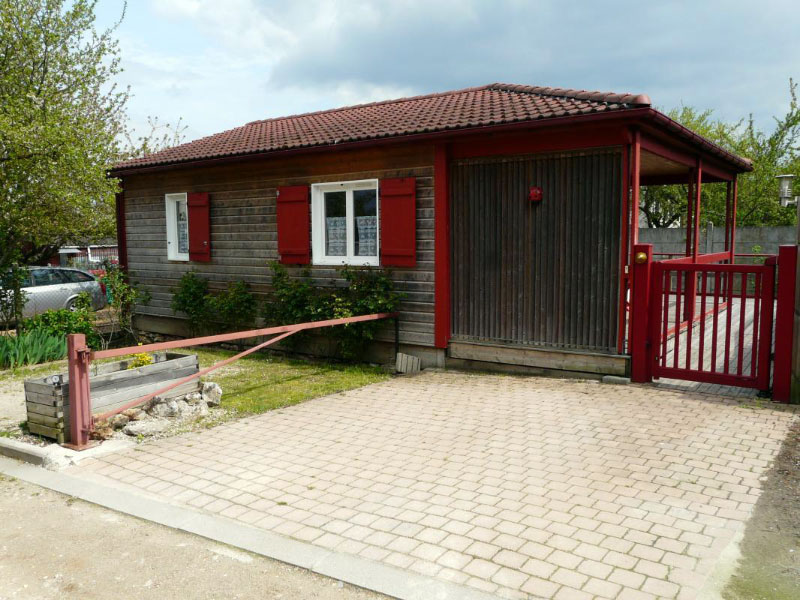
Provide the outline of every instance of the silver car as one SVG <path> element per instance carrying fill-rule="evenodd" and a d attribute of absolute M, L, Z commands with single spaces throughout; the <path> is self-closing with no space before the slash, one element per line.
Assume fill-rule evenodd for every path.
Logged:
<path fill-rule="evenodd" d="M 84 292 L 89 292 L 93 309 L 100 310 L 106 306 L 105 286 L 96 280 L 91 274 L 77 269 L 54 267 L 29 267 L 23 285 L 26 301 L 23 310 L 23 316 L 27 318 L 46 311 L 62 309 L 74 310 L 78 295 Z"/>

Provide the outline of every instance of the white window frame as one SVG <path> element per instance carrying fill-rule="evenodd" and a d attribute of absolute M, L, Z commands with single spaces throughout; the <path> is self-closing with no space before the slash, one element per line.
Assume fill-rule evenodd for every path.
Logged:
<path fill-rule="evenodd" d="M 379 179 L 360 180 L 314 184 L 311 186 L 312 204 L 312 256 L 314 265 L 332 265 L 379 266 L 380 262 L 380 204 Z M 376 193 L 376 256 L 358 256 L 354 255 L 355 226 L 353 202 L 353 190 L 375 189 Z M 346 191 L 347 256 L 327 256 L 325 250 L 325 216 L 324 193 L 333 191 Z"/>
<path fill-rule="evenodd" d="M 182 202 L 187 205 L 187 227 L 189 226 L 188 221 L 188 197 L 187 193 L 170 193 L 165 195 L 166 219 L 167 241 L 167 250 L 168 260 L 189 262 L 189 252 L 184 253 L 178 252 L 177 223 L 177 205 Z"/>

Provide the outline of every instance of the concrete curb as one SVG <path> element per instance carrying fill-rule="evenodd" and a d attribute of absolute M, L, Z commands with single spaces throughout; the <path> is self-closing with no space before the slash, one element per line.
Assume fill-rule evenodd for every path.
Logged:
<path fill-rule="evenodd" d="M 9 438 L 0 438 L 0 456 L 4 456 L 52 470 L 58 470 L 65 467 L 76 464 L 85 459 L 118 451 L 133 446 L 136 442 L 125 440 L 108 440 L 93 448 L 79 452 L 65 448 L 56 444 L 52 444 L 48 446 L 36 446 Z"/>
<path fill-rule="evenodd" d="M 403 600 L 490 600 L 496 597 L 480 591 L 350 555 L 336 552 L 281 536 L 222 517 L 205 513 L 195 509 L 175 505 L 66 474 L 46 470 L 5 458 L 0 458 L 0 473 L 62 493 L 129 515 L 193 534 L 234 547 L 307 569 L 313 572 Z"/>
<path fill-rule="evenodd" d="M 35 446 L 9 438 L 0 438 L 0 455 L 4 456 L 35 465 L 43 465 L 48 455 L 48 448 Z"/>

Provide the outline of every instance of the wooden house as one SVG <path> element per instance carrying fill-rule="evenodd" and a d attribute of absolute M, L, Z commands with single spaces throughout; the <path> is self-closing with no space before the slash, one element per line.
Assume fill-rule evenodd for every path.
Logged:
<path fill-rule="evenodd" d="M 639 186 L 685 182 L 728 182 L 732 190 L 725 244 L 735 242 L 735 177 L 752 165 L 653 109 L 648 96 L 502 84 L 492 85 L 259 121 L 114 166 L 111 174 L 121 180 L 118 209 L 120 261 L 128 269 L 131 279 L 151 292 L 152 302 L 138 308 L 137 323 L 142 329 L 168 334 L 181 332 L 181 321 L 170 308 L 171 292 L 185 272 L 194 269 L 220 288 L 233 279 L 245 279 L 258 294 L 270 291 L 270 261 L 281 261 L 294 273 L 307 266 L 321 284 L 335 283 L 341 264 L 382 266 L 390 269 L 398 290 L 405 294 L 399 321 L 402 350 L 420 357 L 424 365 L 514 365 L 518 367 L 625 375 L 629 370 L 626 337 L 632 247 L 637 239 Z"/>

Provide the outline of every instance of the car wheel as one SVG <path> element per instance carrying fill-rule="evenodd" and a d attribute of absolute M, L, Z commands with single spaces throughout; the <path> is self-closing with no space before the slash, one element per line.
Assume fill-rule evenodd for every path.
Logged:
<path fill-rule="evenodd" d="M 74 298 L 67 303 L 66 310 L 70 311 L 71 312 L 75 312 L 77 309 L 77 300 L 78 299 Z"/>

